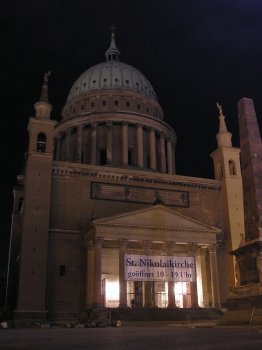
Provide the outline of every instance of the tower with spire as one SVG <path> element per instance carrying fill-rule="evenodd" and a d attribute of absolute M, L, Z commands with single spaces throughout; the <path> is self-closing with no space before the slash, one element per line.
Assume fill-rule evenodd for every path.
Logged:
<path fill-rule="evenodd" d="M 219 125 L 219 130 L 216 136 L 218 148 L 210 154 L 213 160 L 214 168 L 215 178 L 221 182 L 222 187 L 221 192 L 222 208 L 224 215 L 226 234 L 226 243 L 228 254 L 228 283 L 231 288 L 239 283 L 237 271 L 235 271 L 235 263 L 233 257 L 228 253 L 230 252 L 238 247 L 244 235 L 245 230 L 244 225 L 243 193 L 242 186 L 242 180 L 240 164 L 240 149 L 232 146 L 232 134 L 227 129 L 225 118 L 221 105 L 217 102 Z"/>
<path fill-rule="evenodd" d="M 53 152 L 54 129 L 57 122 L 50 120 L 50 115 L 52 107 L 48 100 L 48 77 L 51 73 L 45 73 L 40 99 L 34 106 L 36 111 L 35 116 L 29 119 L 28 128 L 29 142 L 23 182 L 25 188 L 23 202 L 23 211 L 20 213 L 21 217 L 21 248 L 19 253 L 20 271 L 18 292 L 16 310 L 16 321 L 29 319 L 42 320 L 46 319 L 46 295 L 47 271 L 48 243 L 49 229 L 49 216 Z M 15 206 L 20 200 L 14 200 Z"/>

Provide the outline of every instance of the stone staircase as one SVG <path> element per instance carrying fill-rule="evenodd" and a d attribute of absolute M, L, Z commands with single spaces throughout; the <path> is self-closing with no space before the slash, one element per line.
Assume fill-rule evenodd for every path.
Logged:
<path fill-rule="evenodd" d="M 211 321 L 218 321 L 224 314 L 222 310 L 215 308 L 190 308 L 184 309 L 180 308 L 170 309 L 154 308 L 132 309 L 121 309 L 117 308 L 115 309 L 110 309 L 111 318 L 112 320 L 131 321 L 167 321 L 188 322 Z"/>

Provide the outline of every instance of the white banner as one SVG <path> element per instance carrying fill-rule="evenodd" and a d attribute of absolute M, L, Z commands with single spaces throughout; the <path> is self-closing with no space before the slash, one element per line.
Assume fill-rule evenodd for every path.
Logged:
<path fill-rule="evenodd" d="M 125 268 L 125 280 L 138 281 L 163 281 L 186 282 L 195 282 L 195 261 L 194 257 L 182 256 L 177 257 L 173 256 L 153 256 L 145 255 L 125 254 L 124 260 Z"/>

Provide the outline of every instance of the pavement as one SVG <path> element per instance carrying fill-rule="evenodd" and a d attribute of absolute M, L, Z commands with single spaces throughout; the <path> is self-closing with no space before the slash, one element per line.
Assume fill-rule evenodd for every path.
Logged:
<path fill-rule="evenodd" d="M 129 322 L 119 327 L 70 328 L 53 327 L 48 329 L 38 328 L 0 329 L 0 350 L 88 350 L 100 350 L 104 349 L 109 350 L 172 350 L 176 349 L 183 350 L 252 350 L 261 350 L 262 344 L 262 328 L 236 327 L 218 327 L 212 322 L 199 322 L 186 324 L 166 323 L 161 323 L 157 322 Z"/>

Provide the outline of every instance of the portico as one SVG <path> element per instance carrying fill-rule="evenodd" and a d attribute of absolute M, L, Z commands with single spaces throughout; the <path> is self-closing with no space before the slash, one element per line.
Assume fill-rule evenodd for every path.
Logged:
<path fill-rule="evenodd" d="M 85 231 L 85 235 L 87 262 L 87 287 L 86 301 L 87 307 L 99 306 L 110 307 L 159 307 L 163 308 L 209 306 L 220 307 L 216 250 L 218 249 L 216 239 L 219 229 L 204 224 L 185 216 L 166 206 L 160 204 L 143 209 L 121 214 L 111 217 L 93 220 L 91 228 Z M 133 264 L 132 268 L 128 271 L 128 266 Z M 136 262 L 130 263 L 131 259 Z"/>

